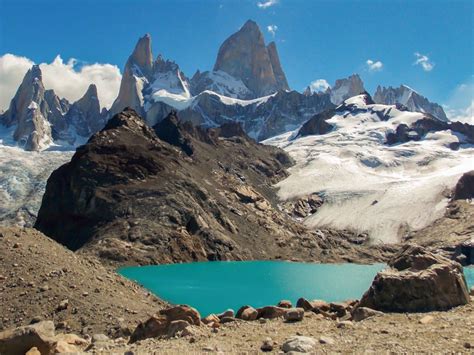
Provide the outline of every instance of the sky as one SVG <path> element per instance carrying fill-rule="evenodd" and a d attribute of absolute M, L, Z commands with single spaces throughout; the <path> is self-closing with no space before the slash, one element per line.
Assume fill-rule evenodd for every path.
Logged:
<path fill-rule="evenodd" d="M 19 79 L 32 63 L 42 63 L 46 86 L 52 86 L 59 94 L 74 100 L 81 96 L 90 82 L 97 82 L 100 99 L 110 105 L 120 80 L 120 73 L 138 38 L 147 32 L 152 35 L 154 55 L 162 54 L 178 63 L 185 74 L 190 78 L 197 69 L 206 70 L 212 69 L 220 45 L 230 35 L 239 29 L 247 19 L 253 19 L 259 24 L 267 42 L 275 40 L 282 64 L 291 88 L 300 91 L 312 83 L 313 87 L 322 89 L 336 80 L 358 72 L 367 90 L 372 94 L 378 86 L 398 86 L 403 83 L 413 88 L 433 101 L 443 104 L 448 114 L 472 114 L 474 95 L 474 0 L 323 0 L 306 1 L 302 0 L 105 0 L 41 0 L 0 0 L 0 109 L 4 109 L 16 89 Z M 72 78 L 76 85 L 68 83 Z"/>

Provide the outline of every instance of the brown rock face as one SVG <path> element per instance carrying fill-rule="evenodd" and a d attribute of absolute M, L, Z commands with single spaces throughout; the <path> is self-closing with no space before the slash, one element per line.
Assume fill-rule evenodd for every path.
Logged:
<path fill-rule="evenodd" d="M 219 50 L 216 62 L 214 66 L 214 71 L 220 70 L 225 72 L 238 79 L 241 79 L 246 86 L 254 93 L 255 97 L 264 96 L 275 92 L 279 90 L 289 90 L 289 88 L 278 57 L 276 46 L 273 42 L 267 47 L 265 45 L 263 35 L 258 26 L 254 21 L 248 20 L 240 30 L 228 38 L 221 46 Z"/>
<path fill-rule="evenodd" d="M 441 310 L 445 310 L 456 306 L 463 305 L 469 302 L 469 294 L 461 265 L 453 261 L 427 251 L 422 247 L 414 245 L 408 245 L 389 262 L 390 269 L 379 272 L 368 291 L 362 297 L 359 306 L 371 308 L 376 310 L 394 312 L 417 312 Z"/>

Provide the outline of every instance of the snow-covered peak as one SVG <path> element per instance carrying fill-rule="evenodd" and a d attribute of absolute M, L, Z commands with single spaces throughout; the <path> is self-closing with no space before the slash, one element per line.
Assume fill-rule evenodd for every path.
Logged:
<path fill-rule="evenodd" d="M 440 105 L 431 102 L 425 97 L 418 93 L 417 91 L 406 85 L 400 85 L 400 88 L 386 87 L 382 87 L 378 86 L 374 96 L 374 101 L 377 103 L 391 105 L 400 104 L 405 106 L 408 110 L 416 112 L 428 113 L 443 121 L 447 121 L 447 117 L 443 109 Z"/>

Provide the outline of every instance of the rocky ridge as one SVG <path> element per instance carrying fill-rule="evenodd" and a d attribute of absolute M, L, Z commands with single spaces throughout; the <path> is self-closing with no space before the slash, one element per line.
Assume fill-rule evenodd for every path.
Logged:
<path fill-rule="evenodd" d="M 205 260 L 281 259 L 318 260 L 382 260 L 393 251 L 392 247 L 373 247 L 351 233 L 322 230 L 310 231 L 288 217 L 278 207 L 278 202 L 272 184 L 286 176 L 285 168 L 292 162 L 282 150 L 256 143 L 235 123 L 207 130 L 179 121 L 173 114 L 152 129 L 133 110 L 127 110 L 111 118 L 103 130 L 92 137 L 86 145 L 79 148 L 71 161 L 52 173 L 48 183 L 35 227 L 71 249 L 97 256 L 106 262 L 117 265 L 132 264 L 150 264 Z"/>
<path fill-rule="evenodd" d="M 91 85 L 83 97 L 72 105 L 65 99 L 61 99 L 51 90 L 46 90 L 42 81 L 42 73 L 39 65 L 35 65 L 26 73 L 22 82 L 10 104 L 9 109 L 4 113 L 0 115 L 0 123 L 8 128 L 14 128 L 13 140 L 27 151 L 40 151 L 46 149 L 55 142 L 58 143 L 62 142 L 71 145 L 75 143 L 77 136 L 88 137 L 103 127 L 105 118 L 105 112 L 101 113 L 95 85 Z"/>

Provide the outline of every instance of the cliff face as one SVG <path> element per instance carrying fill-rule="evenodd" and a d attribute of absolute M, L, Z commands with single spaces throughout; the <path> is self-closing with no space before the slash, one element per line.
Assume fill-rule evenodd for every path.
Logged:
<path fill-rule="evenodd" d="M 248 20 L 239 31 L 229 37 L 220 47 L 214 68 L 214 71 L 222 71 L 227 73 L 235 78 L 242 80 L 245 85 L 252 91 L 255 97 L 263 96 L 271 94 L 279 90 L 289 90 L 285 75 L 281 67 L 274 41 L 266 48 L 263 35 L 258 26 L 255 22 Z"/>

